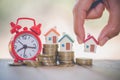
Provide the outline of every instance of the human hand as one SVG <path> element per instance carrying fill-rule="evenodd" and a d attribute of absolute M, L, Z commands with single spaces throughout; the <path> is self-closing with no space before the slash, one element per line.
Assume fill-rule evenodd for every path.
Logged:
<path fill-rule="evenodd" d="M 120 30 L 120 25 L 119 21 L 120 17 L 119 13 L 120 15 L 120 10 L 119 10 L 120 8 L 119 3 L 120 5 L 120 0 L 105 0 L 104 3 L 106 4 L 99 3 L 97 6 L 90 10 L 90 7 L 95 0 L 78 0 L 73 10 L 74 20 L 74 26 L 75 34 L 77 35 L 77 39 L 79 43 L 83 43 L 85 38 L 85 34 L 84 25 L 83 27 L 85 19 L 95 19 L 101 17 L 105 7 L 106 7 L 109 12 L 109 19 L 108 23 L 101 32 L 101 33 L 98 39 L 99 45 L 103 46 L 101 45 L 103 45 L 110 39 L 118 34 L 119 34 Z"/>
<path fill-rule="evenodd" d="M 119 34 L 120 30 L 120 0 L 105 0 L 104 3 L 106 7 L 107 11 L 108 9 L 109 15 L 109 19 L 107 24 L 103 29 L 100 34 L 98 40 L 100 46 L 102 46 L 110 39 L 114 37 Z"/>

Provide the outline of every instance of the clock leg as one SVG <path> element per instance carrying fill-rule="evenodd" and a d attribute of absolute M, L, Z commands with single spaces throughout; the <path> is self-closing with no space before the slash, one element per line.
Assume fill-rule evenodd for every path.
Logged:
<path fill-rule="evenodd" d="M 16 59 L 14 59 L 14 62 L 8 64 L 11 66 L 20 66 L 24 65 L 23 61 Z"/>
<path fill-rule="evenodd" d="M 14 59 L 14 63 L 22 63 L 23 61 L 22 60 Z"/>
<path fill-rule="evenodd" d="M 14 63 L 18 63 L 18 60 L 16 59 L 14 59 Z"/>
<path fill-rule="evenodd" d="M 36 57 L 31 60 L 36 61 Z"/>

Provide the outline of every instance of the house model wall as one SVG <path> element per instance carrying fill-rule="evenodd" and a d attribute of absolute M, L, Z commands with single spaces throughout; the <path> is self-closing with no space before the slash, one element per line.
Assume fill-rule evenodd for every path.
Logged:
<path fill-rule="evenodd" d="M 58 37 L 61 35 L 57 32 L 56 28 L 53 28 L 49 30 L 44 36 L 45 36 L 45 40 L 46 44 L 54 44 L 58 42 Z"/>
<path fill-rule="evenodd" d="M 96 39 L 92 36 L 88 35 L 87 39 L 84 41 L 84 51 L 87 52 L 94 52 L 95 54 L 96 50 L 98 43 Z"/>
<path fill-rule="evenodd" d="M 60 46 L 60 51 L 72 51 L 73 43 L 74 42 L 72 38 L 68 35 L 64 33 L 63 37 L 59 40 Z"/>

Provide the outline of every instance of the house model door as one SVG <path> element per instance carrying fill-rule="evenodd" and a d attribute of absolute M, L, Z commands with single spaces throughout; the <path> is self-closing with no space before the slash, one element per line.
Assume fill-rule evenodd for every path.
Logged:
<path fill-rule="evenodd" d="M 70 50 L 70 43 L 66 43 L 66 50 Z"/>
<path fill-rule="evenodd" d="M 90 52 L 94 52 L 95 46 L 96 45 L 90 45 Z"/>
<path fill-rule="evenodd" d="M 53 36 L 53 43 L 56 43 L 57 42 L 56 37 L 57 36 Z"/>

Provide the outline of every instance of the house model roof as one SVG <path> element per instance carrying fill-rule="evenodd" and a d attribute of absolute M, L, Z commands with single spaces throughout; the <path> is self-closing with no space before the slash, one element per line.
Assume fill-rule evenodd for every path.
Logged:
<path fill-rule="evenodd" d="M 87 37 L 88 38 L 84 40 L 84 43 L 90 40 L 91 39 L 93 39 L 96 44 L 98 44 L 98 42 L 94 37 L 89 34 Z"/>
<path fill-rule="evenodd" d="M 64 34 L 64 36 L 57 42 L 61 42 L 66 36 L 73 44 L 74 40 L 67 34 Z"/>
<path fill-rule="evenodd" d="M 53 32 L 59 36 L 61 35 L 57 32 L 56 28 L 52 28 L 43 36 L 47 36 L 49 33 Z"/>

